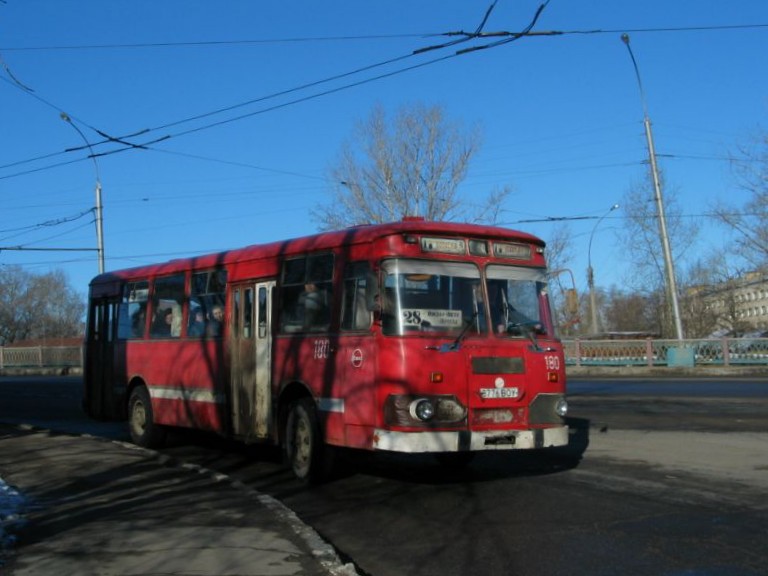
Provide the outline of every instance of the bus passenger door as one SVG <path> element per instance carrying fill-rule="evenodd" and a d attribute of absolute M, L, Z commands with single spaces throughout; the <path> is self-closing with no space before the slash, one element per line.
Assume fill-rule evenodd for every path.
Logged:
<path fill-rule="evenodd" d="M 272 332 L 271 303 L 275 282 L 253 283 L 235 286 L 232 291 L 232 342 L 231 387 L 230 394 L 233 434 L 246 439 L 264 439 L 268 437 L 271 412 L 271 364 Z"/>
<path fill-rule="evenodd" d="M 115 373 L 119 367 L 115 357 L 116 326 L 118 301 L 110 297 L 91 301 L 88 319 L 89 324 L 87 333 L 86 352 L 86 366 L 84 376 L 85 385 L 84 390 L 83 407 L 88 415 L 97 419 L 114 419 L 120 416 L 113 392 L 113 386 L 117 377 Z"/>
<path fill-rule="evenodd" d="M 270 432 L 270 424 L 272 417 L 271 377 L 272 371 L 272 335 L 273 331 L 272 324 L 273 299 L 275 288 L 275 281 L 258 283 L 256 287 L 255 326 L 256 350 L 256 437 L 261 438 L 267 438 Z"/>

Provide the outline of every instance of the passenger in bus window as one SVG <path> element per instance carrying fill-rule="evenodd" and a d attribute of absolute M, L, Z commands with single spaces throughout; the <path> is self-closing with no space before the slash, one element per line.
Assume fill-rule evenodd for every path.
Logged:
<path fill-rule="evenodd" d="M 488 286 L 490 302 L 490 308 L 492 324 L 495 333 L 500 334 L 506 333 L 509 320 L 509 306 L 506 295 L 504 283 L 493 281 L 489 281 Z"/>
<path fill-rule="evenodd" d="M 368 310 L 365 293 L 364 289 L 361 289 L 356 292 L 353 305 L 354 313 L 354 319 L 352 328 L 358 330 L 369 328 L 371 324 L 372 312 Z"/>
<path fill-rule="evenodd" d="M 494 324 L 496 334 L 508 334 L 521 336 L 527 334 L 527 327 L 535 325 L 535 322 L 530 317 L 520 310 L 520 303 L 512 302 L 508 297 L 506 284 L 501 282 L 497 283 L 489 283 L 489 290 L 491 294 L 491 312 Z"/>
<path fill-rule="evenodd" d="M 152 336 L 159 337 L 167 337 L 171 335 L 171 326 L 173 322 L 173 314 L 171 308 L 166 308 L 158 311 L 152 326 Z"/>
<path fill-rule="evenodd" d="M 131 321 L 131 330 L 133 338 L 142 338 L 144 335 L 146 320 L 146 308 L 144 305 L 140 305 L 138 309 L 133 313 Z"/>
<path fill-rule="evenodd" d="M 300 305 L 303 309 L 304 317 L 304 328 L 317 327 L 326 323 L 327 311 L 326 292 L 318 289 L 317 285 L 313 283 L 307 283 L 304 288 L 304 292 L 300 295 L 298 300 Z"/>
<path fill-rule="evenodd" d="M 192 320 L 189 326 L 187 333 L 189 337 L 201 337 L 205 335 L 206 328 L 205 315 L 202 308 L 196 308 L 192 313 Z"/>
<path fill-rule="evenodd" d="M 182 313 L 181 306 L 177 303 L 173 303 L 171 307 L 171 317 L 170 332 L 170 336 L 176 338 L 180 337 L 181 333 L 182 321 Z"/>
<path fill-rule="evenodd" d="M 223 330 L 224 310 L 221 305 L 215 305 L 212 309 L 210 318 L 206 328 L 206 335 L 210 337 L 221 337 Z"/>
<path fill-rule="evenodd" d="M 371 310 L 373 311 L 375 319 L 380 322 L 385 333 L 389 334 L 396 330 L 396 316 L 395 312 L 396 308 L 395 304 L 396 300 L 391 288 L 387 288 L 382 292 L 375 292 L 373 295 Z"/>

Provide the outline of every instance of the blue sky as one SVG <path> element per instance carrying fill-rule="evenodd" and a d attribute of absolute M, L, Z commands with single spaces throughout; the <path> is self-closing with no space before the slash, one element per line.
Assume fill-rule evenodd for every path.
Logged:
<path fill-rule="evenodd" d="M 668 194 L 705 230 L 689 257 L 727 247 L 727 237 L 704 215 L 718 199 L 741 203 L 747 198 L 737 187 L 726 158 L 768 124 L 768 76 L 764 67 L 768 43 L 768 4 L 762 0 L 644 0 L 549 0 L 533 30 L 575 33 L 532 37 L 454 58 L 451 47 L 409 57 L 416 50 L 446 41 L 436 34 L 477 28 L 491 2 L 369 0 L 365 2 L 142 0 L 6 0 L 0 4 L 0 206 L 0 246 L 75 248 L 96 246 L 92 212 L 96 167 L 103 187 L 106 266 L 108 270 L 307 234 L 317 229 L 309 214 L 334 188 L 327 171 L 354 125 L 379 103 L 389 110 L 414 102 L 442 105 L 451 119 L 480 127 L 485 136 L 460 192 L 468 203 L 477 202 L 492 189 L 510 185 L 514 191 L 503 207 L 503 223 L 548 238 L 554 225 L 520 220 L 601 216 L 647 173 L 642 108 L 634 72 L 620 33 L 629 31 L 642 78 Z M 37 273 L 62 268 L 82 294 L 97 269 L 95 252 L 2 251 L 0 265 L 20 264 Z M 629 272 L 614 236 L 626 216 L 618 209 L 602 222 L 593 240 L 592 260 L 598 285 L 620 284 Z M 541 3 L 526 0 L 499 0 L 484 28 L 485 32 L 523 30 Z M 65 110 L 100 154 L 118 150 L 94 130 L 119 138 L 149 129 L 129 142 L 150 145 L 88 159 L 86 151 L 64 152 L 84 145 L 77 132 L 58 117 Z M 587 246 L 595 220 L 571 220 L 576 284 L 584 290 Z M 297 88 L 406 56 L 399 61 L 303 89 Z"/>

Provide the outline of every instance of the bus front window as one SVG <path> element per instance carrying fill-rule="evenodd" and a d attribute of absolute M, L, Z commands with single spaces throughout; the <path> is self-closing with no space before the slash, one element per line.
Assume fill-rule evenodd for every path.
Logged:
<path fill-rule="evenodd" d="M 483 331 L 484 307 L 478 268 L 473 264 L 414 260 L 389 260 L 382 263 L 384 274 L 382 291 L 377 295 L 376 307 L 381 317 L 383 332 L 388 335 L 400 335 L 416 333 L 438 333 L 456 335 L 465 330 L 467 335 Z"/>
<path fill-rule="evenodd" d="M 533 332 L 544 334 L 551 332 L 549 308 L 545 271 L 536 269 L 497 265 L 490 265 L 486 271 L 490 315 L 494 332 L 500 335 L 525 336 Z"/>

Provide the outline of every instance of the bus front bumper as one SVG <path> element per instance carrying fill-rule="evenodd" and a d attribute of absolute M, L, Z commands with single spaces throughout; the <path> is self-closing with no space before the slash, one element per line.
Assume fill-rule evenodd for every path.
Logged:
<path fill-rule="evenodd" d="M 568 425 L 550 428 L 527 430 L 510 430 L 481 432 L 465 431 L 433 431 L 405 432 L 376 429 L 373 438 L 373 449 L 407 453 L 428 453 L 493 450 L 509 450 L 532 449 L 562 446 L 568 445 Z"/>

